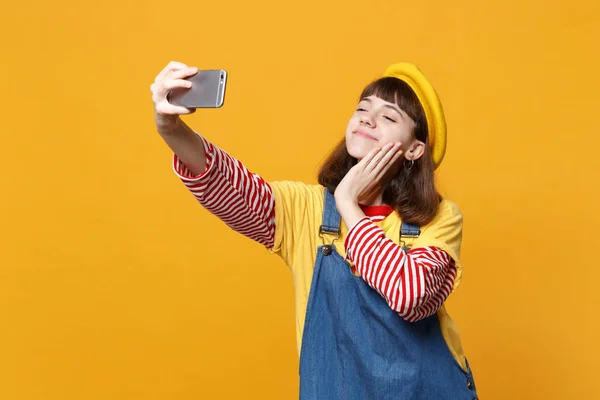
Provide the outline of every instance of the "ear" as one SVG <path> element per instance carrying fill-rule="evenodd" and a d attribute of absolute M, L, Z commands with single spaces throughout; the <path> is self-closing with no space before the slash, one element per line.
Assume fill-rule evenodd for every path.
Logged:
<path fill-rule="evenodd" d="M 419 140 L 415 140 L 411 145 L 409 149 L 406 153 L 405 158 L 409 160 L 417 160 L 424 154 L 425 144 Z"/>

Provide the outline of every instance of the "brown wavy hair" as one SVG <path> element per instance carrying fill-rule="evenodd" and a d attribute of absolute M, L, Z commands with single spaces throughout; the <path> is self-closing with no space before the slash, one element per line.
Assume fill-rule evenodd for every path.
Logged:
<path fill-rule="evenodd" d="M 405 160 L 398 170 L 388 181 L 383 183 L 382 201 L 397 211 L 403 221 L 423 226 L 432 221 L 436 214 L 441 197 L 436 188 L 434 174 L 435 168 L 429 147 L 427 122 L 423 108 L 413 90 L 402 80 L 392 77 L 384 77 L 374 81 L 365 87 L 358 100 L 371 96 L 376 96 L 388 102 L 397 104 L 415 123 L 413 133 L 417 140 L 425 143 L 423 155 L 411 165 Z M 352 167 L 359 161 L 347 152 L 345 137 L 335 148 L 325 161 L 320 169 L 318 176 L 318 182 L 333 194 L 337 186 Z"/>

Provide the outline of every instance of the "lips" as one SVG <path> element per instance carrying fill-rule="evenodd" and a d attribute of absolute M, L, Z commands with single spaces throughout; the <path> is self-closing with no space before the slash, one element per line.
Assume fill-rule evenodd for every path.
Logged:
<path fill-rule="evenodd" d="M 363 130 L 357 130 L 353 133 L 361 137 L 372 140 L 376 140 L 376 138 L 370 134 L 366 132 Z"/>

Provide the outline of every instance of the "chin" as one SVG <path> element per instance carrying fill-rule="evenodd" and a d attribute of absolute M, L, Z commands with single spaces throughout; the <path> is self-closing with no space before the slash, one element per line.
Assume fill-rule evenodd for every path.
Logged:
<path fill-rule="evenodd" d="M 368 152 L 367 151 L 363 151 L 359 149 L 358 150 L 349 148 L 348 151 L 349 155 L 358 160 L 359 160 L 365 157 Z"/>
<path fill-rule="evenodd" d="M 349 155 L 359 160 L 365 157 L 375 146 L 368 147 L 364 145 L 357 145 L 357 143 L 355 143 L 349 142 L 351 143 L 347 143 L 347 150 Z"/>

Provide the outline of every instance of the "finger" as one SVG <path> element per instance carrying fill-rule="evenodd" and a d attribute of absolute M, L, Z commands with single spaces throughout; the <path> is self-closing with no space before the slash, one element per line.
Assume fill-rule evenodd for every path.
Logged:
<path fill-rule="evenodd" d="M 189 81 L 181 79 L 194 74 L 199 70 L 195 67 L 190 67 L 182 70 L 172 71 L 168 72 L 164 77 L 157 81 L 153 84 L 154 90 L 151 84 L 151 89 L 159 101 L 168 95 L 168 91 L 174 88 L 191 88 L 192 84 Z"/>
<path fill-rule="evenodd" d="M 169 72 L 176 70 L 184 69 L 187 68 L 187 65 L 179 62 L 171 61 L 170 63 L 166 65 L 163 69 L 157 76 L 155 80 L 157 82 L 161 81 Z"/>
<path fill-rule="evenodd" d="M 381 170 L 385 168 L 390 158 L 395 154 L 397 147 L 394 143 L 388 143 L 384 148 L 382 152 L 375 157 L 373 159 L 369 165 L 365 168 L 365 172 L 367 172 L 373 178 L 378 175 Z"/>
<path fill-rule="evenodd" d="M 403 154 L 400 143 L 395 143 L 390 147 L 388 152 L 383 156 L 378 165 L 381 166 L 387 166 L 396 158 Z"/>
<path fill-rule="evenodd" d="M 162 90 L 167 91 L 171 90 L 175 88 L 191 88 L 193 84 L 189 81 L 182 79 L 176 79 L 174 80 L 167 80 L 163 83 L 162 88 Z"/>
<path fill-rule="evenodd" d="M 401 157 L 403 153 L 399 145 L 390 151 L 386 155 L 381 161 L 378 165 L 378 168 L 372 172 L 375 176 L 375 179 L 378 180 L 382 179 L 384 175 L 388 172 Z"/>
<path fill-rule="evenodd" d="M 369 164 L 374 157 L 381 151 L 381 147 L 377 147 L 373 149 L 364 157 L 360 161 L 357 165 L 365 166 Z"/>
<path fill-rule="evenodd" d="M 170 79 L 179 79 L 186 78 L 195 74 L 199 72 L 197 67 L 186 67 L 186 68 L 174 70 L 169 72 L 166 76 Z"/>
<path fill-rule="evenodd" d="M 365 171 L 371 172 L 375 170 L 381 162 L 382 160 L 395 146 L 393 143 L 389 143 L 382 147 L 381 151 L 374 156 L 365 167 Z"/>
<path fill-rule="evenodd" d="M 175 61 L 171 61 L 166 67 L 166 69 L 177 69 L 186 68 L 187 66 L 186 64 L 179 62 Z"/>
<path fill-rule="evenodd" d="M 184 107 L 178 106 L 173 105 L 165 101 L 163 101 L 156 105 L 156 112 L 160 114 L 167 115 L 184 115 L 193 113 L 196 110 Z"/>

